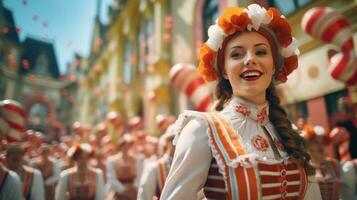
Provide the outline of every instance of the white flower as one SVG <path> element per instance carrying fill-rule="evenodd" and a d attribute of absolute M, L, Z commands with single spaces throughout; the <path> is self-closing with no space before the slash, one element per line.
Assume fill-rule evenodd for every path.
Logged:
<path fill-rule="evenodd" d="M 325 133 L 325 129 L 321 126 L 314 126 L 313 129 L 317 136 L 324 136 Z"/>
<path fill-rule="evenodd" d="M 284 48 L 282 48 L 281 53 L 282 56 L 286 58 L 291 56 L 294 55 L 299 55 L 299 48 L 298 50 L 299 45 L 298 41 L 294 38 L 292 38 L 292 42 L 291 43 L 288 47 Z"/>
<path fill-rule="evenodd" d="M 269 24 L 271 20 L 271 17 L 267 14 L 266 9 L 256 4 L 251 4 L 244 10 L 248 15 L 250 18 L 252 22 L 252 24 L 248 24 L 247 28 L 250 32 L 251 31 L 253 27 L 254 30 L 258 30 L 262 23 L 263 24 Z"/>
<path fill-rule="evenodd" d="M 224 39 L 226 36 L 226 35 L 222 29 L 220 28 L 218 24 L 217 24 L 210 26 L 208 30 L 208 35 L 209 39 L 207 40 L 207 44 L 212 50 L 217 51 L 219 51 L 218 50 L 222 44 Z"/>

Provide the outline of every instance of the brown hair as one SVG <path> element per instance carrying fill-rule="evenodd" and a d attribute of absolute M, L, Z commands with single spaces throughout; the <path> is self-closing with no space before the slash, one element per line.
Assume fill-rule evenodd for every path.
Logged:
<path fill-rule="evenodd" d="M 272 82 L 266 91 L 266 98 L 269 103 L 269 118 L 271 122 L 274 126 L 277 132 L 278 137 L 282 142 L 286 151 L 294 162 L 301 163 L 309 176 L 315 174 L 315 169 L 311 166 L 310 162 L 311 158 L 310 154 L 306 151 L 307 145 L 305 141 L 299 134 L 299 133 L 292 128 L 292 124 L 288 118 L 287 119 L 287 114 L 283 108 L 280 104 L 280 100 L 276 92 L 275 87 L 273 81 Z M 230 83 L 228 79 L 223 78 L 224 58 L 224 49 L 227 43 L 232 37 L 227 37 L 222 46 L 217 57 L 217 64 L 222 66 L 218 66 L 218 75 L 218 83 L 215 89 L 215 94 L 218 100 L 215 108 L 218 112 L 223 109 L 225 103 L 227 103 L 231 98 L 233 93 L 232 88 Z M 276 65 L 276 60 L 273 55 L 274 63 Z M 272 52 L 277 52 L 276 50 L 272 50 Z"/>

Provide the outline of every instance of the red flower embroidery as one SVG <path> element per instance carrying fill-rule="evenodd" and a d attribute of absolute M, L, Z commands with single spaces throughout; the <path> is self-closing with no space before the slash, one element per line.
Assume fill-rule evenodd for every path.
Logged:
<path fill-rule="evenodd" d="M 237 105 L 236 106 L 236 111 L 244 115 L 245 116 L 249 116 L 251 112 L 249 108 L 243 105 L 239 104 Z"/>
<path fill-rule="evenodd" d="M 263 124 L 264 122 L 267 118 L 267 114 L 266 107 L 264 107 L 257 116 L 257 121 L 259 124 Z"/>
<path fill-rule="evenodd" d="M 253 137 L 251 143 L 252 141 L 252 145 L 258 150 L 263 152 L 267 151 L 267 150 L 269 146 L 268 140 L 262 136 L 258 135 L 257 135 Z"/>

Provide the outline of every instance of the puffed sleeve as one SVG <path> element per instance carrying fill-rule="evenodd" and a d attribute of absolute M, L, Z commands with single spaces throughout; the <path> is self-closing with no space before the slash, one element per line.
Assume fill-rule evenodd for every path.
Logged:
<path fill-rule="evenodd" d="M 105 198 L 105 194 L 104 179 L 102 170 L 98 169 L 96 169 L 96 189 L 95 200 L 103 200 Z"/>
<path fill-rule="evenodd" d="M 24 199 L 22 195 L 22 184 L 20 179 L 18 175 L 14 172 L 9 170 L 9 172 L 8 176 L 5 180 L 5 184 L 4 182 L 3 184 L 0 195 L 0 199 L 17 200 L 22 200 Z"/>
<path fill-rule="evenodd" d="M 308 185 L 305 197 L 303 198 L 306 200 L 320 200 L 322 199 L 320 191 L 319 186 L 315 177 L 316 176 L 309 176 L 308 179 Z"/>
<path fill-rule="evenodd" d="M 61 170 L 59 164 L 57 160 L 55 160 L 54 162 L 53 160 L 53 164 L 52 168 L 53 172 L 52 176 L 46 179 L 45 182 L 46 185 L 50 185 L 54 184 L 58 181 L 60 173 L 61 173 Z"/>
<path fill-rule="evenodd" d="M 68 200 L 68 194 L 67 196 L 68 186 L 68 177 L 69 175 L 67 169 L 60 174 L 59 182 L 56 188 L 55 196 L 55 200 Z"/>
<path fill-rule="evenodd" d="M 46 199 L 45 198 L 44 184 L 42 176 L 42 174 L 39 170 L 35 169 L 34 168 L 33 175 L 33 180 L 31 188 L 31 199 L 42 200 Z"/>
<path fill-rule="evenodd" d="M 207 133 L 208 129 L 207 124 L 204 120 L 197 118 L 193 118 L 183 127 L 176 139 L 176 149 L 172 164 L 161 195 L 161 199 L 170 200 L 197 199 L 197 195 L 204 185 L 205 181 L 206 181 L 212 157 L 211 150 L 209 146 Z"/>
<path fill-rule="evenodd" d="M 115 190 L 116 192 L 121 193 L 125 190 L 126 187 L 117 179 L 117 177 L 115 169 L 115 165 L 114 160 L 110 159 L 108 159 L 107 170 L 107 176 L 108 184 L 110 188 Z"/>
<path fill-rule="evenodd" d="M 158 184 L 157 175 L 157 162 L 146 165 L 143 170 L 143 172 L 140 181 L 140 183 L 138 189 L 138 193 L 137 200 L 152 200 L 155 195 Z"/>

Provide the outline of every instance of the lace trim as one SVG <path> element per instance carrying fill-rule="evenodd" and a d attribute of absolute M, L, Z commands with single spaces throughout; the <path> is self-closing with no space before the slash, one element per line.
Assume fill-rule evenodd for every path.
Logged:
<path fill-rule="evenodd" d="M 227 178 L 225 171 L 225 169 L 224 171 L 226 165 L 224 163 L 216 148 L 214 146 L 213 141 L 210 135 L 210 129 L 208 127 L 209 119 L 206 119 L 207 129 L 206 128 L 206 133 L 208 137 L 208 144 L 212 152 L 212 156 L 214 157 L 216 161 L 218 166 L 218 170 L 221 175 L 223 176 L 225 185 L 225 188 L 228 189 Z"/>
<path fill-rule="evenodd" d="M 178 118 L 174 124 L 170 126 L 170 130 L 168 131 L 172 131 L 172 132 L 175 136 L 172 142 L 174 146 L 175 144 L 175 147 L 179 139 L 180 134 L 182 130 L 190 120 L 194 117 L 201 121 L 205 121 L 203 116 L 202 113 L 196 111 L 192 111 L 186 110 L 181 114 L 180 114 Z"/>

